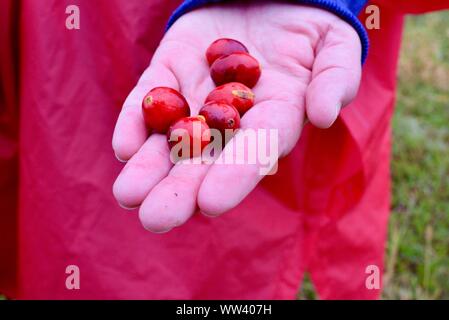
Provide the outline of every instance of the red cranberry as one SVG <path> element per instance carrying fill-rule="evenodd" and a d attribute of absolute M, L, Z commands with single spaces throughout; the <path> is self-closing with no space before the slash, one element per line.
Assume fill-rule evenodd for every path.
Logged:
<path fill-rule="evenodd" d="M 205 103 L 215 102 L 228 104 L 233 106 L 237 109 L 241 116 L 247 111 L 254 105 L 255 96 L 251 89 L 240 83 L 235 82 L 231 82 L 216 88 L 216 89 L 211 92 L 206 99 Z"/>
<path fill-rule="evenodd" d="M 201 155 L 202 151 L 209 143 L 211 139 L 210 130 L 203 116 L 196 116 L 194 117 L 186 117 L 179 120 L 172 125 L 169 129 L 167 136 L 168 141 L 171 149 L 179 143 L 180 143 L 180 148 L 177 155 L 180 159 L 187 158 L 197 157 Z M 188 149 L 190 154 L 183 154 L 183 149 Z"/>
<path fill-rule="evenodd" d="M 234 130 L 240 128 L 240 117 L 238 112 L 236 108 L 231 105 L 222 103 L 211 102 L 211 103 L 204 105 L 200 111 L 199 114 L 204 117 L 206 121 L 210 128 L 218 129 L 224 136 L 226 129 Z"/>
<path fill-rule="evenodd" d="M 211 67 L 211 76 L 217 86 L 232 82 L 239 82 L 251 88 L 255 86 L 261 75 L 261 70 L 259 62 L 252 56 L 246 53 L 235 53 L 220 58 L 215 61 Z"/>
<path fill-rule="evenodd" d="M 143 98 L 142 107 L 143 115 L 147 128 L 160 133 L 166 133 L 171 124 L 184 117 L 188 117 L 190 114 L 190 108 L 185 98 L 177 91 L 171 88 L 165 87 L 157 87 L 148 92 L 148 94 Z"/>
<path fill-rule="evenodd" d="M 219 58 L 230 54 L 235 53 L 241 52 L 248 53 L 248 49 L 240 42 L 236 40 L 225 38 L 221 39 L 218 39 L 211 44 L 207 50 L 206 55 L 209 65 L 211 65 Z"/>

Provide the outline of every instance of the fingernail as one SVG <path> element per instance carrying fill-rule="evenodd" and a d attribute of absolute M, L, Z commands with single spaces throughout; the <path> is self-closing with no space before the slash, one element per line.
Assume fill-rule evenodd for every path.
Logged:
<path fill-rule="evenodd" d="M 145 229 L 155 234 L 163 234 L 167 233 L 173 229 L 171 227 L 170 229 L 159 231 L 154 231 L 147 229 Z"/>
<path fill-rule="evenodd" d="M 201 214 L 209 218 L 214 218 L 219 217 L 217 215 L 213 215 L 205 213 L 204 211 L 200 211 Z"/>
<path fill-rule="evenodd" d="M 142 223 L 143 227 L 148 231 L 155 234 L 164 234 L 169 232 L 175 228 L 174 226 L 170 226 L 165 228 L 162 228 L 160 227 L 155 230 L 155 228 L 149 227 Z"/>
<path fill-rule="evenodd" d="M 126 163 L 127 161 L 120 158 L 117 154 L 117 153 L 114 152 L 115 156 L 118 161 L 122 163 Z"/>
<path fill-rule="evenodd" d="M 335 122 L 335 118 L 336 120 L 341 110 L 341 107 L 342 105 L 340 101 L 336 106 L 335 109 L 335 113 L 334 120 Z"/>
<path fill-rule="evenodd" d="M 123 209 L 130 211 L 134 210 L 138 208 L 138 206 L 134 207 L 127 207 L 122 204 L 119 202 L 118 201 L 118 205 Z"/>

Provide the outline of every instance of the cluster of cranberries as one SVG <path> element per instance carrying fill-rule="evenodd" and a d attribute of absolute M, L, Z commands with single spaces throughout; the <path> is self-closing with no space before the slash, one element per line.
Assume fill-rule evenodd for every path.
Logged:
<path fill-rule="evenodd" d="M 181 93 L 171 88 L 163 87 L 157 87 L 148 92 L 142 103 L 142 109 L 145 122 L 148 129 L 159 133 L 166 133 L 170 147 L 187 142 L 190 151 L 189 155 L 177 154 L 182 158 L 199 156 L 204 148 L 211 142 L 210 128 L 217 129 L 224 137 L 227 130 L 237 130 L 240 126 L 240 117 L 254 105 L 254 95 L 250 88 L 255 86 L 261 76 L 261 69 L 258 61 L 248 53 L 247 49 L 241 42 L 231 39 L 219 39 L 211 44 L 206 53 L 206 57 L 210 67 L 211 78 L 218 87 L 208 95 L 203 106 L 200 111 L 198 116 L 191 116 L 188 103 Z M 193 145 L 201 146 L 195 149 Z M 201 130 L 194 130 L 195 126 Z"/>

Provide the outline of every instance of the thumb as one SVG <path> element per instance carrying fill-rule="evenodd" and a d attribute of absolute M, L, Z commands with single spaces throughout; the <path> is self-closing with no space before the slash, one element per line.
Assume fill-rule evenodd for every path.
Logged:
<path fill-rule="evenodd" d="M 361 75 L 361 45 L 359 37 L 354 29 L 343 21 L 339 21 L 336 25 L 331 26 L 318 50 L 312 70 L 312 79 L 308 87 L 306 95 L 306 110 L 308 118 L 312 124 L 320 128 L 329 128 L 337 118 L 341 108 L 350 103 L 355 97 L 359 87 Z"/>

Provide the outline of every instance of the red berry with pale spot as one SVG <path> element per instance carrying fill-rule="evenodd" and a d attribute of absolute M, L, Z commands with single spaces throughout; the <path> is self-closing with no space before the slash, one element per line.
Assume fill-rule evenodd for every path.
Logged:
<path fill-rule="evenodd" d="M 261 75 L 261 70 L 259 62 L 252 56 L 246 53 L 234 53 L 217 59 L 211 66 L 211 77 L 217 86 L 232 82 L 239 82 L 251 88 L 256 85 Z"/>
<path fill-rule="evenodd" d="M 157 87 L 148 92 L 148 93 L 144 98 L 142 104 L 142 110 L 145 123 L 148 129 L 161 133 L 166 133 L 171 124 L 184 117 L 188 117 L 190 114 L 190 108 L 185 98 L 179 92 L 174 89 L 166 87 Z"/>
<path fill-rule="evenodd" d="M 240 127 L 240 116 L 236 108 L 231 105 L 222 103 L 211 102 L 211 103 L 204 105 L 200 111 L 199 114 L 204 117 L 206 121 L 210 128 L 216 129 L 220 131 L 223 136 L 226 129 L 235 130 Z"/>
<path fill-rule="evenodd" d="M 224 39 L 219 39 L 213 42 L 209 47 L 206 52 L 206 57 L 208 61 L 209 65 L 212 65 L 217 59 L 230 54 L 237 53 L 248 53 L 248 49 L 239 41 L 233 39 L 223 38 Z"/>
<path fill-rule="evenodd" d="M 228 104 L 234 106 L 243 117 L 244 113 L 254 106 L 255 96 L 251 89 L 244 85 L 240 83 L 235 82 L 231 82 L 218 87 L 211 92 L 208 96 L 205 101 L 206 104 L 212 102 L 223 103 Z"/>
<path fill-rule="evenodd" d="M 210 130 L 203 116 L 196 116 L 194 117 L 186 117 L 179 120 L 170 127 L 167 136 L 168 142 L 171 149 L 177 145 L 180 147 L 176 155 L 172 155 L 181 159 L 196 157 L 200 156 L 203 150 L 209 143 L 211 139 Z M 184 153 L 188 151 L 188 155 Z"/>

